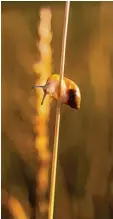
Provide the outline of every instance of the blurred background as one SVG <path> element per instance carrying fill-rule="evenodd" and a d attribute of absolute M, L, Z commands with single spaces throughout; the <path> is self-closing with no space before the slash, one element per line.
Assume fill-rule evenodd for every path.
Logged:
<path fill-rule="evenodd" d="M 78 112 L 62 104 L 61 111 L 61 116 L 59 144 L 57 174 L 55 200 L 54 219 L 113 219 L 113 2 L 71 2 L 70 7 L 65 68 L 65 76 L 75 81 L 80 88 L 82 97 L 81 110 Z M 40 40 L 37 34 L 37 29 L 40 22 L 40 9 L 49 7 L 51 11 L 51 27 L 52 39 L 51 44 L 52 56 L 51 73 L 59 73 L 61 53 L 61 46 L 64 20 L 65 2 L 2 2 L 2 27 L 1 31 L 2 41 L 1 47 L 2 55 L 2 219 L 19 218 L 35 218 L 38 200 L 36 190 L 40 190 L 36 180 L 36 175 L 40 176 L 40 168 L 41 164 L 37 150 L 35 141 L 37 134 L 35 130 L 36 117 L 39 105 L 36 104 L 38 96 L 31 88 L 36 82 L 40 76 L 34 72 L 33 67 L 36 59 L 40 61 L 40 51 L 38 51 L 36 44 Z M 48 152 L 52 153 L 55 121 L 56 103 L 54 100 L 50 106 L 50 111 L 46 128 L 47 132 L 45 137 L 49 137 Z M 44 198 L 48 200 L 50 186 L 48 181 Z M 36 218 L 45 218 L 42 215 Z M 48 164 L 45 162 L 45 169 Z M 48 166 L 48 170 L 50 174 L 49 168 L 50 162 Z"/>

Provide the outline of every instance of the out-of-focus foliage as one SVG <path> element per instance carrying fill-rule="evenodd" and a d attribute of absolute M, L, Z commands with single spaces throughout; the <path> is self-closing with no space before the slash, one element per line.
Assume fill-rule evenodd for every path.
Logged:
<path fill-rule="evenodd" d="M 36 196 L 38 200 L 37 202 L 38 210 L 36 217 L 40 217 L 43 215 L 44 218 L 47 218 L 49 202 L 47 195 L 48 191 L 49 183 L 50 168 L 51 160 L 51 154 L 49 146 L 49 126 L 48 126 L 50 114 L 50 107 L 51 99 L 49 95 L 45 98 L 44 104 L 41 104 L 43 97 L 44 99 L 44 94 L 41 89 L 35 89 L 36 95 L 36 103 L 37 115 L 35 121 L 36 125 L 35 126 L 35 130 L 36 136 L 35 145 L 37 152 L 40 164 L 39 170 L 37 172 L 36 179 L 37 185 L 36 192 Z M 37 28 L 37 32 L 39 36 L 39 39 L 36 45 L 37 45 L 37 54 L 39 50 L 40 56 L 40 60 L 37 60 L 35 64 L 34 65 L 34 70 L 37 76 L 39 76 L 35 83 L 37 84 L 35 85 L 43 85 L 47 79 L 52 73 L 52 50 L 51 45 L 52 37 L 51 26 L 51 22 L 52 14 L 50 9 L 48 8 L 41 8 L 40 13 L 40 23 Z"/>
<path fill-rule="evenodd" d="M 62 106 L 61 113 L 60 135 L 58 161 L 56 190 L 55 205 L 55 218 L 76 219 L 113 219 L 113 97 L 113 6 L 113 2 L 71 2 L 68 32 L 65 69 L 65 75 L 76 82 L 80 87 L 82 95 L 82 103 L 79 113 L 66 106 Z M 26 217 L 30 218 L 31 210 L 35 208 L 35 190 L 36 188 L 35 177 L 38 170 L 37 155 L 35 149 L 35 138 L 34 129 L 36 110 L 36 102 L 35 95 L 31 88 L 35 81 L 35 75 L 32 68 L 37 52 L 36 45 L 37 33 L 36 28 L 39 21 L 39 11 L 42 6 L 50 6 L 52 13 L 52 26 L 53 38 L 52 42 L 53 58 L 53 72 L 59 72 L 64 11 L 65 2 L 2 2 L 2 182 L 3 196 L 2 200 L 3 206 L 2 210 L 3 214 L 3 218 L 12 218 L 7 209 L 8 201 L 8 193 L 21 203 L 25 213 Z M 55 105 L 53 101 L 51 105 L 50 132 L 50 148 L 52 151 L 55 119 Z"/>

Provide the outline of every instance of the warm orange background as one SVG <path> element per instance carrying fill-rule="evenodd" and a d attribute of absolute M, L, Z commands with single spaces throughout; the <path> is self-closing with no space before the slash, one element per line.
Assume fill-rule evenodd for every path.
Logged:
<path fill-rule="evenodd" d="M 69 21 L 65 69 L 65 76 L 75 81 L 80 86 L 82 97 L 81 110 L 77 112 L 67 106 L 62 106 L 61 113 L 60 135 L 58 161 L 56 190 L 55 203 L 55 219 L 113 219 L 113 2 L 71 2 Z M 52 68 L 55 73 L 59 73 L 64 12 L 64 2 L 2 2 L 2 102 L 2 201 L 3 205 L 2 212 L 5 214 L 4 219 L 10 219 L 10 214 L 6 211 L 7 205 L 8 195 L 12 196 L 11 203 L 18 207 L 18 212 L 24 211 L 25 215 L 29 218 L 31 205 L 35 209 L 35 193 L 36 185 L 35 180 L 39 165 L 36 154 L 35 143 L 35 135 L 34 131 L 36 111 L 36 99 L 35 92 L 30 88 L 34 85 L 36 78 L 33 72 L 33 64 L 37 56 L 39 59 L 39 52 L 36 47 L 37 35 L 37 26 L 39 23 L 39 11 L 42 7 L 49 6 L 52 12 L 52 29 L 53 35 L 51 48 L 53 53 L 53 61 Z M 51 115 L 49 120 L 50 150 L 52 150 L 53 142 L 56 104 L 54 100 L 51 105 Z"/>

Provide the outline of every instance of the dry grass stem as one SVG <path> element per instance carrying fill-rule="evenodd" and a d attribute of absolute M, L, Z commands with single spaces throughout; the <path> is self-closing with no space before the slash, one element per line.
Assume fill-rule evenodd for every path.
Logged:
<path fill-rule="evenodd" d="M 55 130 L 54 139 L 53 154 L 52 165 L 51 182 L 50 195 L 50 199 L 49 212 L 48 219 L 53 219 L 54 206 L 55 192 L 56 173 L 57 164 L 58 146 L 59 135 L 60 119 L 60 97 L 57 103 L 56 117 Z M 62 51 L 61 56 L 60 73 L 59 91 L 59 95 L 61 92 L 62 82 L 64 75 L 65 56 L 66 49 L 67 31 L 68 27 L 69 9 L 70 5 L 70 1 L 67 1 L 66 4 L 65 15 L 64 22 L 64 26 L 62 42 Z"/>

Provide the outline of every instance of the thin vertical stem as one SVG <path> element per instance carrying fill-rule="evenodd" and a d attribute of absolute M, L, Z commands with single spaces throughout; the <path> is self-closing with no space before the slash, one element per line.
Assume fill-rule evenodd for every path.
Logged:
<path fill-rule="evenodd" d="M 58 147 L 59 134 L 60 120 L 60 97 L 57 103 L 56 118 L 55 128 L 54 141 L 53 151 L 52 168 L 51 179 L 50 196 L 50 201 L 49 212 L 48 219 L 53 219 L 54 207 L 55 192 L 56 174 L 57 163 Z M 67 1 L 66 4 L 65 12 L 64 25 L 63 35 L 62 42 L 62 51 L 61 56 L 60 73 L 59 89 L 59 93 L 61 96 L 62 80 L 63 82 L 64 72 L 65 59 L 66 45 L 67 35 L 68 23 L 69 13 L 70 1 Z"/>

